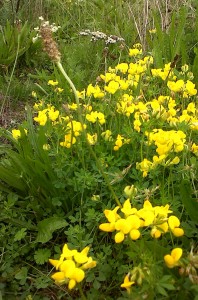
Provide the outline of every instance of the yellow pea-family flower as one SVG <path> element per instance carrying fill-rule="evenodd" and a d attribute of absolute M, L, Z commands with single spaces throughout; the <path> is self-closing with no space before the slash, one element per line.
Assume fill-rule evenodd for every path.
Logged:
<path fill-rule="evenodd" d="M 174 236 L 179 237 L 184 235 L 184 230 L 178 226 L 180 226 L 180 220 L 175 216 L 170 216 L 168 219 L 168 224 L 170 229 Z"/>
<path fill-rule="evenodd" d="M 76 111 L 78 107 L 76 103 L 71 103 L 73 104 L 68 104 L 68 108 L 71 110 L 72 110 Z"/>
<path fill-rule="evenodd" d="M 124 138 L 119 134 L 118 134 L 116 139 L 114 149 L 113 147 L 114 151 L 117 151 L 122 147 Z"/>
<path fill-rule="evenodd" d="M 168 268 L 172 268 L 179 265 L 179 261 L 182 255 L 183 251 L 181 248 L 175 248 L 170 252 L 172 253 L 164 256 L 164 260 Z"/>
<path fill-rule="evenodd" d="M 61 93 L 65 90 L 59 87 L 58 86 L 55 90 L 55 92 L 60 93 Z"/>
<path fill-rule="evenodd" d="M 129 56 L 136 56 L 142 54 L 142 49 L 135 48 L 133 49 L 129 49 Z"/>
<path fill-rule="evenodd" d="M 110 141 L 112 138 L 112 132 L 109 130 L 107 130 L 103 132 L 102 131 L 101 135 L 104 139 L 106 141 Z"/>
<path fill-rule="evenodd" d="M 71 148 L 72 145 L 76 143 L 76 139 L 73 135 L 69 133 L 70 134 L 66 134 L 64 138 L 64 141 L 59 143 L 61 144 L 60 145 L 67 148 Z"/>
<path fill-rule="evenodd" d="M 185 86 L 184 80 L 180 79 L 175 82 L 173 81 L 168 81 L 167 84 L 168 87 L 171 91 L 176 92 L 180 92 L 184 90 Z"/>
<path fill-rule="evenodd" d="M 46 109 L 42 111 L 40 111 L 38 112 L 38 116 L 36 117 L 34 117 L 34 121 L 35 121 L 41 125 L 42 126 L 44 126 L 45 125 L 47 121 L 47 117 L 46 112 L 47 114 L 47 109 Z"/>
<path fill-rule="evenodd" d="M 120 86 L 118 82 L 114 80 L 110 80 L 112 81 L 109 81 L 108 85 L 105 86 L 105 91 L 106 91 L 111 94 L 115 94 L 115 93 L 119 88 Z"/>
<path fill-rule="evenodd" d="M 58 110 L 54 110 L 56 109 L 52 106 L 49 110 L 48 108 L 48 116 L 51 121 L 55 121 L 58 117 L 59 115 L 59 111 Z"/>
<path fill-rule="evenodd" d="M 120 71 L 121 73 L 126 74 L 128 69 L 128 64 L 126 63 L 122 63 L 118 64 L 115 68 L 116 71 Z"/>
<path fill-rule="evenodd" d="M 127 186 L 124 188 L 124 192 L 127 197 L 131 198 L 137 194 L 137 187 L 136 189 L 134 185 L 130 185 L 132 186 Z M 127 199 L 124 204 L 123 206 L 123 208 L 125 204 L 128 199 Z"/>
<path fill-rule="evenodd" d="M 58 84 L 58 81 L 50 80 L 48 81 L 48 85 L 55 86 L 59 85 Z"/>
<path fill-rule="evenodd" d="M 197 156 L 198 156 L 198 144 L 197 146 L 194 142 L 191 147 L 191 151 Z"/>
<path fill-rule="evenodd" d="M 49 259 L 49 261 L 58 271 L 51 276 L 52 279 L 54 279 L 56 284 L 61 285 L 65 283 L 68 284 L 68 288 L 69 290 L 73 289 L 76 285 L 76 284 L 81 282 L 85 277 L 85 270 L 92 268 L 96 266 L 96 261 L 93 261 L 92 257 L 88 257 L 89 247 L 85 247 L 81 252 L 77 251 L 76 249 L 72 250 L 69 249 L 67 244 L 65 244 L 63 248 L 62 253 L 59 260 L 58 260 Z"/>
<path fill-rule="evenodd" d="M 137 209 L 136 208 L 132 208 L 130 201 L 130 199 L 127 199 L 124 203 L 122 209 L 121 207 L 121 211 L 124 213 L 125 217 L 128 217 L 130 215 L 132 215 L 136 213 L 137 211 Z M 125 189 L 126 191 L 127 186 Z"/>
<path fill-rule="evenodd" d="M 12 133 L 13 138 L 17 140 L 17 139 L 21 137 L 21 133 L 20 130 L 16 129 L 14 129 L 13 128 Z"/>
<path fill-rule="evenodd" d="M 97 133 L 96 133 L 92 135 L 91 136 L 88 132 L 87 134 L 87 139 L 90 145 L 95 145 L 97 142 Z"/>
<path fill-rule="evenodd" d="M 130 274 L 127 274 L 124 279 L 124 281 L 121 285 L 121 287 L 126 289 L 129 294 L 131 289 L 131 287 L 135 282 L 134 281 L 130 281 Z"/>
<path fill-rule="evenodd" d="M 105 117 L 103 113 L 95 111 L 91 111 L 91 113 L 90 114 L 86 114 L 86 118 L 89 122 L 94 123 L 96 123 L 97 120 L 102 126 L 106 121 L 105 120 Z"/>
<path fill-rule="evenodd" d="M 153 163 L 147 159 L 144 159 L 142 162 L 138 163 L 136 163 L 136 169 L 138 169 L 142 171 L 143 173 L 143 177 L 146 177 L 147 176 L 149 171 L 152 169 L 153 165 Z"/>
<path fill-rule="evenodd" d="M 195 89 L 195 84 L 193 83 L 189 80 L 188 79 L 185 85 L 185 88 L 184 93 L 187 93 L 185 94 L 183 95 L 185 96 L 193 96 L 197 94 L 197 89 Z"/>
<path fill-rule="evenodd" d="M 120 207 L 118 206 L 117 206 L 112 210 L 104 210 L 105 217 L 106 217 L 109 223 L 103 223 L 99 225 L 100 230 L 107 232 L 113 232 L 115 230 L 115 226 L 116 222 L 120 217 L 118 213 L 117 212 Z"/>

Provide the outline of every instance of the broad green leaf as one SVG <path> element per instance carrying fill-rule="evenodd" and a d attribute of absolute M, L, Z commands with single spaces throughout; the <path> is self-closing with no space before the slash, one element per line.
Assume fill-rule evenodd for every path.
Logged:
<path fill-rule="evenodd" d="M 36 239 L 36 243 L 37 242 L 45 243 L 49 241 L 52 237 L 53 232 L 66 226 L 67 224 L 66 220 L 60 217 L 49 217 L 51 218 L 44 219 L 44 220 L 39 222 L 38 225 L 38 234 Z"/>
<path fill-rule="evenodd" d="M 180 189 L 180 194 L 182 202 L 188 214 L 192 221 L 194 221 L 197 225 L 198 223 L 198 213 L 197 215 L 198 207 L 198 202 L 194 199 L 192 197 L 192 190 L 190 182 L 188 180 L 184 180 L 181 182 Z"/>
<path fill-rule="evenodd" d="M 47 263 L 51 255 L 51 251 L 48 249 L 39 249 L 36 251 L 35 252 L 34 258 L 36 263 L 40 265 L 44 264 L 46 261 Z"/>

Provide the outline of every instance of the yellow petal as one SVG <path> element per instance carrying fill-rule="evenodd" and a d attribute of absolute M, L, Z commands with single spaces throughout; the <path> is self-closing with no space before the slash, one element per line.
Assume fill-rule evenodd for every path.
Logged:
<path fill-rule="evenodd" d="M 64 283 L 66 279 L 64 273 L 65 272 L 57 272 L 55 273 L 50 277 L 55 280 L 56 283 L 60 284 Z"/>
<path fill-rule="evenodd" d="M 99 229 L 106 232 L 113 232 L 115 229 L 115 223 L 103 223 L 99 225 Z"/>
<path fill-rule="evenodd" d="M 130 231 L 130 236 L 132 240 L 137 240 L 140 236 L 140 231 L 136 229 L 134 229 Z"/>
<path fill-rule="evenodd" d="M 170 216 L 168 219 L 168 223 L 171 230 L 175 228 L 175 227 L 179 227 L 180 225 L 180 220 L 175 216 Z"/>
<path fill-rule="evenodd" d="M 49 259 L 49 262 L 55 267 L 56 267 L 57 270 L 57 266 L 60 265 L 61 262 L 59 260 Z"/>
<path fill-rule="evenodd" d="M 61 272 L 64 272 L 65 276 L 65 277 L 70 278 L 72 278 L 72 275 L 74 270 L 76 266 L 75 267 L 75 262 L 72 260 L 66 260 L 61 264 L 60 268 Z"/>
<path fill-rule="evenodd" d="M 74 279 L 70 279 L 68 286 L 69 291 L 70 290 L 74 288 L 76 284 L 76 281 Z"/>
<path fill-rule="evenodd" d="M 121 243 L 124 239 L 124 235 L 121 231 L 117 233 L 116 232 L 115 239 L 116 244 L 117 243 Z"/>
<path fill-rule="evenodd" d="M 75 268 L 72 275 L 72 279 L 73 279 L 77 282 L 79 283 L 80 282 L 84 279 L 85 275 L 84 271 L 83 270 L 79 268 Z"/>
<path fill-rule="evenodd" d="M 179 237 L 183 236 L 184 234 L 184 230 L 181 228 L 174 228 L 172 231 L 174 235 L 174 236 Z"/>
<path fill-rule="evenodd" d="M 175 266 L 175 262 L 172 256 L 170 255 L 165 255 L 164 258 L 164 260 L 168 268 L 173 268 Z"/>
<path fill-rule="evenodd" d="M 128 234 L 131 229 L 131 225 L 130 223 L 125 220 L 127 219 L 119 219 L 115 224 L 115 229 L 119 231 L 122 231 L 122 233 L 127 234 Z"/>
<path fill-rule="evenodd" d="M 171 251 L 171 255 L 173 258 L 175 262 L 179 261 L 180 257 L 181 258 L 183 251 L 181 248 L 176 248 Z"/>

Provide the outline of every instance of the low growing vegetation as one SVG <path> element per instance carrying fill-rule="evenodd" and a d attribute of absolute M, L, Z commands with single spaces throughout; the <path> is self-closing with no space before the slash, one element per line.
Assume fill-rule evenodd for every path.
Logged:
<path fill-rule="evenodd" d="M 34 29 L 26 23 L 19 31 L 7 21 L 2 29 L 0 38 L 6 40 L 4 47 L 8 47 L 14 33 L 16 43 L 11 44 L 9 53 L 1 48 L 0 57 L 3 66 L 1 80 L 2 88 L 9 78 L 7 87 L 2 89 L 2 126 L 0 130 L 2 143 L 0 149 L 0 206 L 1 210 L 0 261 L 0 299 L 46 300 L 51 299 L 116 299 L 120 300 L 135 299 L 198 299 L 198 264 L 197 233 L 198 187 L 197 182 L 198 158 L 198 146 L 197 49 L 193 34 L 189 39 L 183 36 L 191 27 L 189 19 L 195 16 L 196 4 L 192 1 L 182 7 L 177 15 L 171 1 L 165 1 L 167 6 L 160 6 L 159 1 L 152 1 L 150 8 L 147 1 L 143 1 L 144 15 L 141 24 L 137 4 L 134 0 L 135 11 L 130 1 L 111 1 L 107 4 L 102 1 L 95 1 L 91 4 L 86 1 L 63 2 L 59 0 L 53 3 L 67 8 L 70 18 L 78 16 L 79 23 L 71 28 L 73 40 L 68 41 L 63 29 L 64 25 L 60 27 L 62 15 L 53 24 L 40 17 Z M 10 99 L 13 95 L 12 84 L 23 86 L 27 79 L 30 84 L 24 94 L 27 98 L 22 115 L 27 116 L 4 126 L 5 114 L 9 109 Z M 138 37 L 132 40 L 128 30 L 129 23 L 124 24 L 120 19 L 127 7 Z M 109 16 L 108 29 L 105 33 L 99 20 L 111 8 L 113 12 Z M 43 11 L 51 18 L 50 1 Z M 96 6 L 102 7 L 97 20 L 94 10 Z M 26 7 L 22 1 L 21 14 L 25 15 Z M 22 80 L 16 76 L 23 68 Z M 13 105 L 17 111 L 18 97 Z M 82 52 L 77 46 L 85 47 Z M 158 11 L 153 11 L 156 3 Z M 169 20 L 171 25 L 164 25 Z M 168 7 L 172 9 L 169 16 Z"/>

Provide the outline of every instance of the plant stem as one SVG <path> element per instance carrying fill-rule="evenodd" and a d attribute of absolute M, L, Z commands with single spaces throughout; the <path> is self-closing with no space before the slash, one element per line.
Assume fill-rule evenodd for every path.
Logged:
<path fill-rule="evenodd" d="M 78 284 L 78 286 L 81 297 L 82 300 L 87 300 L 87 299 L 84 294 L 82 288 L 80 284 Z"/>
<path fill-rule="evenodd" d="M 94 158 L 96 162 L 96 164 L 104 179 L 117 205 L 121 207 L 121 204 L 114 191 L 110 183 L 108 178 L 104 172 L 96 155 L 87 139 L 86 130 L 84 126 L 81 110 L 79 99 L 78 94 L 77 96 L 77 91 L 73 83 L 65 71 L 60 61 L 56 61 L 56 64 L 58 68 L 66 80 L 69 84 L 74 94 L 76 103 L 77 105 L 77 111 L 79 120 L 81 124 L 82 130 L 83 133 L 88 146 L 91 154 Z"/>

